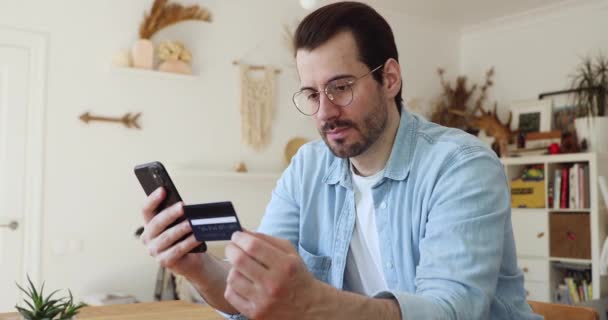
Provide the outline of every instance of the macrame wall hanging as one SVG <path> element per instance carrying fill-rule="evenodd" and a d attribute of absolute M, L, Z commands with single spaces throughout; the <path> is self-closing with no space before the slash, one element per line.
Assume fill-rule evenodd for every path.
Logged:
<path fill-rule="evenodd" d="M 280 71 L 270 66 L 253 66 L 239 62 L 241 82 L 241 104 L 240 108 L 241 118 L 241 131 L 243 143 L 257 151 L 262 149 L 269 144 L 271 136 L 271 126 L 274 116 L 276 96 L 276 74 Z M 253 73 L 261 72 L 261 75 Z"/>

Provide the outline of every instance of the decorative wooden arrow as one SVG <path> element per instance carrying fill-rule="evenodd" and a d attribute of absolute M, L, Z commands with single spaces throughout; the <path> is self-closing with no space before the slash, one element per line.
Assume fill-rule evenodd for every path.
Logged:
<path fill-rule="evenodd" d="M 137 113 L 133 115 L 131 113 L 127 113 L 122 117 L 114 117 L 92 116 L 89 112 L 85 112 L 78 118 L 84 122 L 88 124 L 91 120 L 92 121 L 115 122 L 122 123 L 128 128 L 132 128 L 141 129 L 137 121 L 141 113 Z"/>

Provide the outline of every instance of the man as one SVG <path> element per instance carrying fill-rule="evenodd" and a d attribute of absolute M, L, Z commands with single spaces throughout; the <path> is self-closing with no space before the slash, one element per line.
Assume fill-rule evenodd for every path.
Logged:
<path fill-rule="evenodd" d="M 191 230 L 186 222 L 163 232 L 170 223 L 183 214 L 180 203 L 154 216 L 154 210 L 163 198 L 163 190 L 159 189 L 147 199 L 143 210 L 146 226 L 142 237 L 150 252 L 164 266 L 188 278 L 209 304 L 234 318 L 285 319 L 536 319 L 526 302 L 522 274 L 517 267 L 510 217 L 510 204 L 507 183 L 500 163 L 494 154 L 473 137 L 463 132 L 429 123 L 407 112 L 401 105 L 401 72 L 392 31 L 386 21 L 370 7 L 361 3 L 343 2 L 322 7 L 304 19 L 295 33 L 296 61 L 302 87 L 293 97 L 299 111 L 312 117 L 323 140 L 304 145 L 278 182 L 258 232 L 235 232 L 225 251 L 228 264 L 205 254 L 185 254 L 198 244 L 192 236 L 178 244 L 171 245 Z"/>

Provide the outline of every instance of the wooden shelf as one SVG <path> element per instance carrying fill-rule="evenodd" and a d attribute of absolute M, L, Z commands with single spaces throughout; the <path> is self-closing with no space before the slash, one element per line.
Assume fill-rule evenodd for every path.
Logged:
<path fill-rule="evenodd" d="M 200 171 L 185 169 L 175 169 L 174 171 L 176 175 L 179 174 L 187 174 L 196 177 L 224 178 L 231 179 L 229 178 L 248 179 L 268 179 L 279 180 L 281 173 L 259 172 L 245 172 L 245 173 L 225 171 L 226 172 L 218 171 Z"/>
<path fill-rule="evenodd" d="M 173 175 L 188 176 L 195 178 L 211 178 L 234 179 L 268 180 L 278 180 L 283 172 L 240 172 L 220 170 L 211 170 L 185 166 L 175 165 L 168 164 L 167 168 Z"/>
<path fill-rule="evenodd" d="M 554 262 L 560 262 L 577 264 L 590 265 L 592 264 L 592 260 L 590 259 L 579 259 L 569 258 L 555 257 L 551 257 L 550 256 L 549 261 Z"/>
<path fill-rule="evenodd" d="M 578 208 L 559 209 L 554 209 L 548 208 L 550 209 L 546 209 L 551 213 L 590 213 L 591 211 L 591 209 L 587 208 L 582 208 L 576 209 Z"/>
<path fill-rule="evenodd" d="M 544 208 L 511 208 L 511 211 L 514 213 L 528 213 L 532 214 L 537 213 L 546 213 L 548 209 Z"/>
<path fill-rule="evenodd" d="M 166 72 L 156 70 L 148 69 L 143 69 L 128 67 L 120 67 L 110 66 L 110 72 L 118 74 L 125 74 L 149 78 L 158 78 L 173 79 L 192 80 L 196 80 L 200 78 L 195 75 L 182 74 Z"/>
<path fill-rule="evenodd" d="M 502 158 L 501 161 L 504 165 L 523 165 L 530 164 L 553 163 L 585 162 L 590 161 L 594 157 L 595 153 L 574 153 L 570 154 L 546 155 L 514 157 Z"/>

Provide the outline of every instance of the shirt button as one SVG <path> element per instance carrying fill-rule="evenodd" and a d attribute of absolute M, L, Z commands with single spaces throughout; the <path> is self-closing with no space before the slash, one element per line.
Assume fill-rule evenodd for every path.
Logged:
<path fill-rule="evenodd" d="M 387 267 L 390 269 L 393 269 L 394 267 L 393 263 L 392 262 L 388 262 L 390 263 L 387 263 Z"/>
<path fill-rule="evenodd" d="M 380 206 L 381 209 L 386 209 L 387 205 L 386 206 L 386 202 L 382 202 Z"/>

